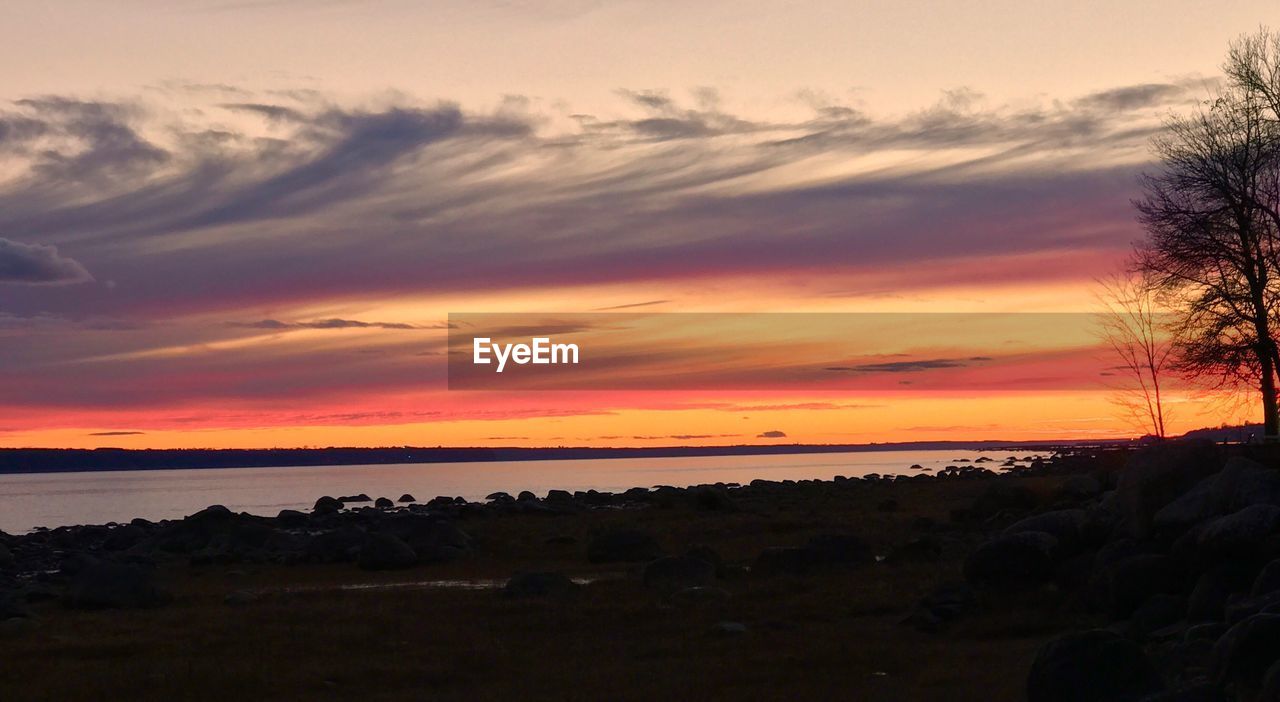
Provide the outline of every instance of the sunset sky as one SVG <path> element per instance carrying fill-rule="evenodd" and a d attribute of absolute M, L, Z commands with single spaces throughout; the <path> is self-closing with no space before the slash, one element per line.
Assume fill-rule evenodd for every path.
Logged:
<path fill-rule="evenodd" d="M 654 445 L 1126 436 L 1135 433 L 1091 379 L 1096 367 L 1060 361 L 1083 380 L 1035 389 L 961 385 L 944 390 L 833 387 L 459 391 L 446 388 L 446 324 L 450 313 L 700 312 L 1078 312 L 1096 309 L 1093 279 L 1116 269 L 1140 232 L 1130 204 L 1163 116 L 1209 97 L 1230 40 L 1280 18 L 1275 0 L 1231 2 L 815 2 L 563 0 L 365 1 L 348 0 L 70 0 L 54 3 L 13 0 L 0 7 L 0 249 L 0 446 Z M 1175 431 L 1245 419 L 1228 404 L 1183 391 L 1172 397 Z M 891 351 L 909 362 L 951 357 L 945 338 Z M 1094 358 L 1089 343 L 1062 343 L 1043 359 Z M 880 351 L 862 347 L 829 360 L 870 368 Z M 965 343 L 966 359 L 1000 356 Z M 926 364 L 906 374 L 947 373 Z"/>

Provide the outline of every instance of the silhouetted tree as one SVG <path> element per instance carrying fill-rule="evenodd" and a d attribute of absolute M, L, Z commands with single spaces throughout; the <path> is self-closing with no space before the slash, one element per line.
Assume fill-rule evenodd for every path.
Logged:
<path fill-rule="evenodd" d="M 1262 81 L 1275 77 L 1275 41 L 1265 32 L 1236 42 L 1226 67 L 1228 85 L 1190 116 L 1170 118 L 1166 133 L 1152 141 L 1161 168 L 1143 176 L 1144 196 L 1134 203 L 1148 235 L 1136 248 L 1140 270 L 1173 304 L 1180 317 L 1176 335 L 1177 369 L 1197 379 L 1214 378 L 1222 385 L 1246 385 L 1261 391 L 1266 438 L 1273 441 L 1280 433 L 1280 413 L 1277 408 L 1277 370 L 1280 366 L 1276 340 L 1280 302 L 1280 146 L 1275 106 L 1249 75 L 1257 74 Z"/>
<path fill-rule="evenodd" d="M 1172 354 L 1174 349 L 1166 322 L 1166 315 L 1161 314 L 1158 289 L 1146 275 L 1139 271 L 1127 271 L 1099 281 L 1101 291 L 1098 297 L 1103 308 L 1098 327 L 1099 336 L 1116 357 L 1123 380 L 1116 387 L 1112 401 L 1123 410 L 1140 430 L 1161 439 L 1166 438 L 1166 417 L 1164 380 L 1173 360 Z"/>

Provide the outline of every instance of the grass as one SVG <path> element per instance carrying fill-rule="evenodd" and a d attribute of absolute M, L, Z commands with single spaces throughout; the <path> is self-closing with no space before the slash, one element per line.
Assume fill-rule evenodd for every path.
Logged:
<path fill-rule="evenodd" d="M 0 638 L 0 698 L 8 700 L 346 700 L 453 699 L 582 700 L 724 699 L 1021 700 L 1026 673 L 1039 643 L 1077 618 L 1048 591 L 1021 601 L 996 601 L 939 634 L 922 634 L 898 623 L 920 596 L 939 583 L 958 580 L 962 558 L 980 534 L 947 530 L 940 534 L 944 555 L 936 562 L 877 566 L 804 578 L 733 577 L 721 585 L 733 594 L 728 602 L 675 608 L 632 576 L 595 582 L 571 600 L 510 600 L 492 591 L 429 589 L 339 591 L 336 584 L 467 578 L 502 578 L 520 570 L 561 570 L 575 575 L 620 570 L 616 565 L 592 566 L 583 557 L 589 535 L 614 526 L 649 528 L 672 553 L 694 545 L 712 546 L 730 563 L 746 563 L 765 546 L 798 544 L 817 532 L 848 529 L 865 536 L 881 553 L 920 534 L 915 518 L 925 516 L 944 524 L 951 508 L 967 506 L 983 487 L 982 481 L 930 481 L 836 489 L 798 486 L 783 498 L 725 513 L 698 511 L 684 504 L 640 510 L 601 510 L 574 516 L 497 516 L 468 519 L 460 525 L 476 538 L 476 555 L 461 562 L 388 573 L 365 573 L 350 565 L 167 567 L 165 575 L 177 597 L 169 607 L 132 612 L 78 612 L 51 602 L 39 605 L 37 626 Z M 235 607 L 224 603 L 225 594 L 244 588 L 268 592 L 256 601 Z M 743 622 L 749 632 L 735 636 L 712 632 L 720 621 Z M 1049 495 L 1054 478 L 1029 478 L 1025 483 Z M 900 504 L 892 513 L 877 509 L 890 496 Z M 571 536 L 573 544 L 547 544 L 552 536 Z M 282 590 L 304 586 L 318 589 L 287 593 Z"/>

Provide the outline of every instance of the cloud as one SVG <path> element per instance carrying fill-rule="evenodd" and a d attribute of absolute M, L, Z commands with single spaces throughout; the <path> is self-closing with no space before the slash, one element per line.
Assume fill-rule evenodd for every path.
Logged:
<path fill-rule="evenodd" d="M 965 367 L 966 362 L 956 359 L 944 359 L 933 359 L 872 363 L 854 365 L 850 366 L 836 366 L 828 367 L 824 370 L 839 372 L 875 373 L 907 373 L 938 369 Z"/>
<path fill-rule="evenodd" d="M 349 329 L 353 328 L 362 329 L 371 328 L 397 330 L 437 329 L 444 326 L 422 326 L 405 323 L 391 322 L 372 322 L 333 318 L 302 322 L 285 322 L 273 319 L 264 319 L 256 322 L 238 323 L 231 323 L 231 326 L 244 328 L 272 330 L 309 329 Z"/>
<path fill-rule="evenodd" d="M 73 259 L 61 256 L 55 246 L 36 244 L 26 244 L 0 237 L 0 283 L 39 285 L 60 285 L 86 282 L 94 280 L 87 270 L 78 262 Z"/>
<path fill-rule="evenodd" d="M 146 432 L 138 431 L 106 431 L 102 432 L 94 432 L 87 435 L 90 436 L 105 437 L 114 436 L 127 436 L 142 435 Z"/>
<path fill-rule="evenodd" d="M 785 432 L 777 430 L 770 430 L 758 434 L 756 438 L 785 438 L 788 436 Z"/>

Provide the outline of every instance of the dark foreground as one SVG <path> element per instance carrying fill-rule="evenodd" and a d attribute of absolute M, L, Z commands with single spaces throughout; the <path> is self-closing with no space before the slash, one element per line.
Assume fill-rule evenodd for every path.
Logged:
<path fill-rule="evenodd" d="M 1134 455 L 1111 450 L 999 475 L 973 467 L 938 476 L 702 488 L 494 499 L 484 506 L 437 498 L 426 504 L 319 501 L 316 511 L 263 519 L 212 508 L 182 521 L 58 529 L 0 540 L 0 700 L 131 699 L 540 699 L 573 700 L 726 699 L 1019 700 L 1276 700 L 1280 682 L 1280 601 L 1280 516 L 1280 473 L 1236 458 L 1213 446 L 1181 446 Z"/>

